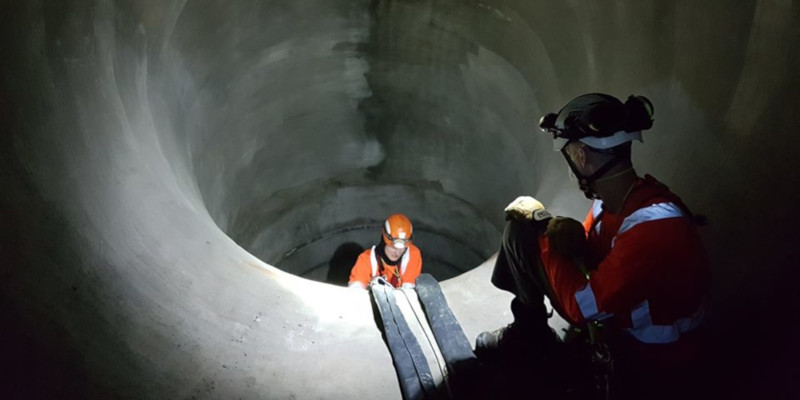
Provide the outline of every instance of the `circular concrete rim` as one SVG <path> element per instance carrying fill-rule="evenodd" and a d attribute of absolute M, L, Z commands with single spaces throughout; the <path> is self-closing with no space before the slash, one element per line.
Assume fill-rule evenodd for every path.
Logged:
<path fill-rule="evenodd" d="M 378 379 L 364 390 L 396 398 L 388 358 L 359 295 L 288 276 L 250 256 L 218 229 L 188 168 L 186 149 L 169 140 L 178 129 L 163 114 L 188 110 L 168 107 L 167 93 L 181 94 L 180 75 L 163 76 L 159 66 L 180 61 L 166 44 L 179 20 L 203 28 L 204 22 L 233 16 L 221 3 L 208 3 L 207 19 L 190 19 L 181 11 L 193 4 L 185 1 L 122 4 L 84 0 L 54 5 L 35 0 L 7 4 L 14 12 L 2 13 L 5 57 L 2 85 L 12 104 L 4 103 L 2 117 L 11 134 L 2 136 L 2 150 L 3 214 L 18 231 L 5 234 L 13 250 L 4 266 L 25 266 L 8 275 L 2 295 L 11 305 L 17 321 L 53 359 L 53 377 L 78 370 L 60 381 L 85 398 L 206 397 L 231 393 L 245 398 L 340 395 L 354 397 L 356 381 L 347 372 L 368 364 Z M 797 66 L 796 6 L 792 3 L 679 3 L 619 2 L 606 10 L 557 2 L 545 4 L 555 12 L 537 13 L 540 3 L 520 2 L 496 8 L 491 4 L 473 5 L 468 16 L 453 8 L 447 28 L 485 20 L 491 31 L 463 35 L 464 43 L 442 48 L 457 56 L 465 77 L 481 83 L 481 72 L 516 79 L 518 89 L 503 83 L 497 93 L 531 96 L 517 119 L 520 131 L 553 104 L 562 104 L 573 95 L 602 88 L 619 95 L 647 93 L 657 106 L 657 128 L 637 152 L 639 166 L 671 184 L 695 208 L 710 213 L 711 252 L 725 267 L 725 280 L 718 281 L 716 298 L 736 305 L 718 316 L 723 344 L 739 345 L 738 316 L 763 312 L 741 299 L 739 287 L 776 289 L 770 277 L 784 277 L 786 250 L 792 248 L 791 214 L 795 179 L 770 180 L 776 169 L 791 171 L 797 142 L 786 137 L 792 130 Z M 489 265 L 444 283 L 448 299 L 471 338 L 477 327 L 496 328 L 482 316 L 499 316 L 507 309 L 507 297 L 494 302 L 469 281 L 488 283 Z M 407 17 L 437 15 L 431 2 L 414 3 L 424 12 L 393 2 L 395 9 L 378 9 L 362 19 L 369 24 L 383 16 L 370 35 L 402 50 L 402 40 L 390 40 L 396 30 L 426 32 Z M 578 208 L 553 176 L 533 168 L 551 164 L 548 147 L 535 146 L 530 179 L 538 183 L 530 193 L 561 209 L 556 214 L 578 215 Z M 760 350 L 775 350 L 784 342 L 777 339 L 731 361 L 723 370 L 733 372 L 743 359 L 763 363 Z M 299 15 L 338 2 L 292 2 Z M 760 204 L 758 218 L 729 218 L 741 214 L 743 204 Z M 687 143 L 708 150 L 701 156 L 684 150 Z M 521 27 L 512 36 L 497 25 Z M 789 359 L 792 351 L 765 352 Z M 581 26 L 564 35 L 562 26 Z M 442 28 L 432 42 L 442 43 Z M 769 376 L 767 367 L 757 377 Z"/>

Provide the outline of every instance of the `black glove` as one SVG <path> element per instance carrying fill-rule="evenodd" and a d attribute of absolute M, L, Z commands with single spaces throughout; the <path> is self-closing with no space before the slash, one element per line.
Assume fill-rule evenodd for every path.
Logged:
<path fill-rule="evenodd" d="M 585 274 L 591 269 L 587 264 L 590 253 L 585 231 L 583 226 L 579 221 L 566 217 L 554 217 L 548 223 L 545 233 L 549 240 L 551 250 L 561 255 L 569 260 Z"/>

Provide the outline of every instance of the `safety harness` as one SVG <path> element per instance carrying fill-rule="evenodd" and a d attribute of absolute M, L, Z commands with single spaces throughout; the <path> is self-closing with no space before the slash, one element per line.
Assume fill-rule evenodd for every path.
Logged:
<path fill-rule="evenodd" d="M 402 276 L 410 260 L 410 253 L 407 247 L 403 254 L 398 260 L 393 262 L 383 255 L 382 245 L 372 246 L 371 268 L 372 266 L 372 277 L 383 277 L 388 280 L 386 281 L 395 287 L 399 287 L 403 284 L 402 280 Z M 390 276 L 386 276 L 386 265 L 393 266 L 395 267 Z"/>

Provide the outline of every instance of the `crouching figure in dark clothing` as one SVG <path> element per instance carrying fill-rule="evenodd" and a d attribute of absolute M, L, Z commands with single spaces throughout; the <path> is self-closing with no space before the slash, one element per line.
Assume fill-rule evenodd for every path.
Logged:
<path fill-rule="evenodd" d="M 580 376 L 591 382 L 593 395 L 603 398 L 695 398 L 703 395 L 702 354 L 709 275 L 707 260 L 698 231 L 701 218 L 692 214 L 680 198 L 652 176 L 638 176 L 631 163 L 631 143 L 641 139 L 641 131 L 652 127 L 653 106 L 645 97 L 630 96 L 625 103 L 605 94 L 585 94 L 572 100 L 556 114 L 544 115 L 539 126 L 553 137 L 586 197 L 593 201 L 583 224 L 570 218 L 552 217 L 541 203 L 530 197 L 520 197 L 506 208 L 507 223 L 491 283 L 516 295 L 511 305 L 514 322 L 506 327 L 477 336 L 476 353 L 483 363 L 507 368 L 510 373 L 535 374 L 564 391 L 577 390 L 565 375 Z M 547 324 L 548 315 L 542 300 L 547 295 L 554 309 L 580 332 L 588 332 L 583 360 L 565 347 Z"/>

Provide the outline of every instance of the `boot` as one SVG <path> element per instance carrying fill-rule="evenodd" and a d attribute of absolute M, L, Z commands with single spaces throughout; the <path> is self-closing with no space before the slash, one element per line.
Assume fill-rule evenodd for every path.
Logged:
<path fill-rule="evenodd" d="M 511 360 L 518 357 L 523 346 L 523 336 L 518 324 L 512 323 L 506 326 L 490 332 L 481 332 L 476 339 L 475 349 L 475 353 L 478 358 L 486 364 L 495 364 L 503 360 Z"/>

